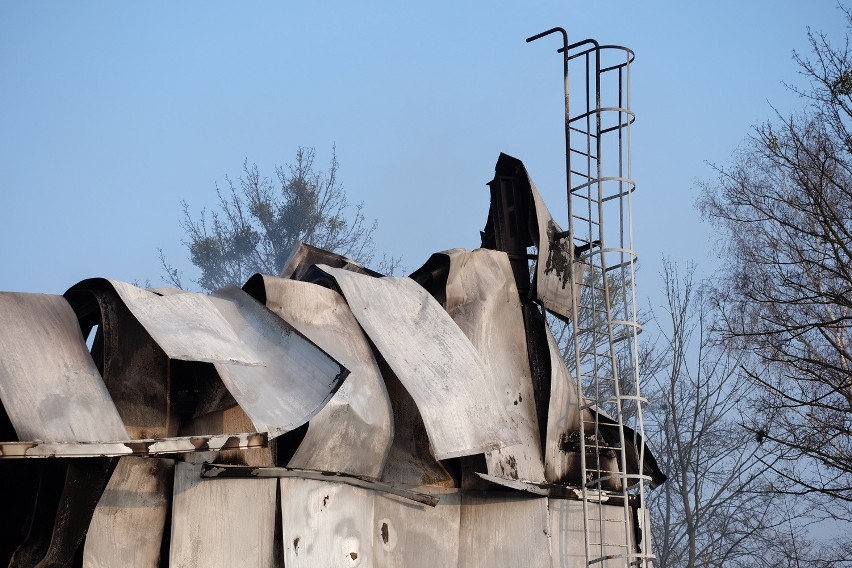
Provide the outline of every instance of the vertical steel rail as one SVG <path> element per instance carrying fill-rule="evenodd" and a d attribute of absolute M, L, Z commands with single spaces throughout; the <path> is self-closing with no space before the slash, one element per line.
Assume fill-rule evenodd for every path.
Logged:
<path fill-rule="evenodd" d="M 579 260 L 588 266 L 587 277 L 579 283 L 580 295 L 571 297 L 575 372 L 579 400 L 585 400 L 582 410 L 594 419 L 581 421 L 580 452 L 586 566 L 649 566 L 652 558 L 646 534 L 639 544 L 633 540 L 634 529 L 648 530 L 644 518 L 645 486 L 648 478 L 642 474 L 644 459 L 644 424 L 638 370 L 638 322 L 636 308 L 635 275 L 636 256 L 633 248 L 632 201 L 631 126 L 635 118 L 630 108 L 630 64 L 635 57 L 631 50 L 618 46 L 601 45 L 591 39 L 568 45 L 565 29 L 557 27 L 527 39 L 528 43 L 556 32 L 561 32 L 565 93 L 566 175 L 569 243 L 587 248 Z M 584 76 L 583 111 L 571 115 L 569 87 L 573 60 Z M 632 417 L 636 436 L 630 441 L 639 454 L 638 473 L 628 473 L 624 423 Z M 602 77 L 616 75 L 616 104 L 602 105 Z M 622 504 L 621 519 L 607 518 L 613 507 L 602 503 L 617 496 Z M 616 472 L 601 457 L 616 455 L 619 464 Z M 602 67 L 603 56 L 624 57 L 614 64 Z M 611 412 L 615 425 L 601 422 L 601 411 Z M 606 212 L 614 213 L 617 206 L 617 222 L 605 225 Z M 606 170 L 615 151 L 616 172 Z M 607 528 L 617 528 L 620 536 L 607 535 Z M 631 511 L 642 506 L 642 514 L 634 517 Z M 639 522 L 641 527 L 631 527 L 631 522 Z M 611 139 L 614 132 L 614 143 L 604 144 Z"/>
<path fill-rule="evenodd" d="M 573 218 L 572 181 L 572 157 L 570 107 L 569 47 L 567 31 L 562 28 L 556 27 L 525 39 L 528 43 L 557 32 L 562 35 L 562 48 L 557 51 L 562 54 L 564 82 L 564 121 L 567 215 L 569 220 L 568 231 L 568 238 L 570 243 L 578 242 L 575 232 L 575 224 L 571 222 Z M 587 483 L 587 469 L 584 432 L 580 432 L 581 485 L 583 516 L 584 540 L 584 555 L 587 567 L 592 556 L 590 542 L 590 522 L 588 492 Z M 575 352 L 576 370 L 576 380 L 578 388 L 578 400 L 582 400 L 582 383 L 579 364 L 582 356 L 580 343 L 576 339 L 578 334 L 579 310 L 577 295 L 572 292 L 576 289 L 573 279 L 569 283 L 572 320 L 575 326 L 573 347 Z M 587 139 L 587 147 L 586 152 L 587 160 L 591 160 L 591 140 Z M 588 71 L 587 69 L 585 86 L 588 87 Z M 586 242 L 591 243 L 592 239 L 589 234 Z M 591 165 L 590 161 L 587 164 L 587 172 Z M 587 214 L 591 219 L 591 210 Z M 581 431 L 585 426 L 581 422 Z M 589 175 L 584 176 L 590 180 Z"/>

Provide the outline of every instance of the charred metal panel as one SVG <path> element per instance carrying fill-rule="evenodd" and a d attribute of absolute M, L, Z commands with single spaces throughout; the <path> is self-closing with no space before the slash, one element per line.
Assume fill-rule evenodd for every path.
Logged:
<path fill-rule="evenodd" d="M 491 196 L 491 203 L 486 226 L 482 234 L 482 247 L 506 252 L 510 259 L 518 290 L 526 297 L 530 290 L 529 260 L 528 248 L 536 245 L 534 211 L 531 207 L 530 189 L 522 183 L 526 180 L 526 173 L 521 162 L 501 153 L 495 168 L 495 177 L 489 184 Z"/>
<path fill-rule="evenodd" d="M 308 244 L 300 242 L 292 251 L 279 277 L 296 280 L 303 280 L 311 266 L 322 264 L 368 275 L 378 277 L 383 275 L 365 267 L 359 263 L 336 253 L 318 248 Z"/>
<path fill-rule="evenodd" d="M 538 237 L 536 270 L 533 285 L 535 297 L 539 299 L 545 308 L 566 320 L 574 318 L 571 307 L 577 303 L 584 272 L 585 264 L 577 260 L 578 253 L 559 225 L 554 220 L 531 179 L 527 178 L 532 197 L 536 220 Z"/>
<path fill-rule="evenodd" d="M 33 512 L 36 507 L 36 500 L 39 494 L 40 477 L 45 468 L 56 468 L 59 464 L 55 462 L 51 463 L 45 461 L 21 460 L 14 461 L 0 460 L 0 487 L 4 488 L 3 495 L 3 512 L 0 518 L 0 566 L 7 566 L 13 554 L 27 536 L 27 526 L 31 521 Z M 14 438 L 13 433 L 3 438 Z"/>
<path fill-rule="evenodd" d="M 550 568 L 548 498 L 512 493 L 467 491 L 462 494 L 460 530 L 459 568 L 476 568 L 486 566 L 490 568 Z"/>
<path fill-rule="evenodd" d="M 368 341 L 345 301 L 338 292 L 311 283 L 259 275 L 255 275 L 244 287 L 276 314 L 349 369 L 350 374 L 331 400 L 311 419 L 304 437 L 288 463 L 288 467 L 343 472 L 377 478 L 381 476 L 393 438 L 392 412 L 388 393 Z"/>
<path fill-rule="evenodd" d="M 83 557 L 83 568 L 155 568 L 159 567 L 165 527 L 170 507 L 174 472 L 174 461 L 167 459 L 148 459 L 136 457 L 123 457 L 119 461 L 96 507 L 86 538 Z"/>
<path fill-rule="evenodd" d="M 544 480 L 544 474 L 541 444 L 520 299 L 506 253 L 484 249 L 469 252 L 463 249 L 455 249 L 434 255 L 427 265 L 447 266 L 447 276 L 435 278 L 437 282 L 445 282 L 443 294 L 445 309 L 475 347 L 486 366 L 489 380 L 496 388 L 504 409 L 511 419 L 521 443 L 486 452 L 487 469 L 490 474 L 529 480 Z M 427 269 L 418 272 L 436 275 L 437 269 Z M 417 272 L 412 277 L 417 280 Z"/>
<path fill-rule="evenodd" d="M 226 409 L 207 413 L 181 424 L 181 434 L 185 436 L 196 436 L 206 433 L 226 434 L 231 435 L 253 430 L 255 426 L 240 406 L 236 405 Z M 242 448 L 223 449 L 217 452 L 213 451 L 201 451 L 183 456 L 184 461 L 197 464 L 205 462 L 235 464 L 258 467 L 275 465 L 274 455 L 276 443 L 274 439 L 269 445 L 255 446 L 249 446 Z"/>
<path fill-rule="evenodd" d="M 326 568 L 373 567 L 373 507 L 374 500 L 372 491 L 347 485 L 304 479 L 280 479 L 281 513 L 284 547 L 284 562 L 287 568 Z"/>
<path fill-rule="evenodd" d="M 15 293 L 0 293 L 0 366 L 0 400 L 20 440 L 44 440 L 55 442 L 122 440 L 130 437 L 88 351 L 74 312 L 62 296 Z"/>
<path fill-rule="evenodd" d="M 547 343 L 547 332 L 549 328 L 545 312 L 537 303 L 522 299 L 522 311 L 528 350 L 528 355 L 540 436 L 540 446 L 544 448 L 550 404 L 552 372 L 551 355 Z"/>
<path fill-rule="evenodd" d="M 663 483 L 668 478 L 660 469 L 650 449 L 646 445 L 642 436 L 626 425 L 622 425 L 623 437 L 625 444 L 626 470 L 629 475 L 640 474 L 648 476 L 650 488 L 654 488 Z M 599 408 L 591 408 L 593 420 L 597 420 L 599 432 L 603 442 L 610 446 L 615 445 L 619 440 L 618 423 L 614 418 Z M 639 451 L 644 453 L 641 473 L 639 469 Z M 628 478 L 628 486 L 638 483 L 637 477 Z M 587 430 L 591 429 L 587 425 Z"/>
<path fill-rule="evenodd" d="M 582 280 L 584 264 L 578 261 L 579 253 L 553 218 L 520 160 L 501 153 L 495 168 L 495 179 L 489 183 L 491 191 L 491 206 L 486 227 L 482 234 L 482 247 L 508 252 L 518 288 L 521 293 L 541 301 L 545 308 L 565 319 L 572 319 L 571 281 L 573 276 L 575 298 L 579 291 L 579 285 Z M 530 288 L 527 247 L 536 246 L 536 267 L 532 285 Z"/>
<path fill-rule="evenodd" d="M 355 316 L 368 336 L 414 399 L 421 414 L 436 458 L 443 459 L 474 454 L 517 443 L 516 426 L 503 409 L 493 384 L 489 382 L 485 365 L 470 342 L 439 304 L 421 287 L 409 278 L 375 278 L 323 265 L 322 270 L 335 279 Z"/>
<path fill-rule="evenodd" d="M 171 523 L 170 566 L 186 568 L 208 568 L 212 566 L 250 566 L 264 568 L 274 568 L 274 551 L 277 482 L 273 479 L 240 479 L 204 480 L 200 478 L 200 466 L 177 462 L 175 469 L 174 492 Z"/>
<path fill-rule="evenodd" d="M 0 528 L 25 526 L 0 546 L 0 565 L 21 566 L 245 566 L 416 566 L 544 568 L 586 565 L 588 559 L 612 567 L 641 556 L 636 546 L 650 534 L 641 492 L 628 494 L 622 484 L 647 479 L 652 487 L 665 479 L 640 435 L 583 399 L 547 326 L 545 309 L 569 320 L 583 267 L 578 255 L 601 241 L 581 240 L 576 248 L 553 220 L 520 161 L 501 154 L 493 183 L 491 210 L 483 239 L 484 250 L 454 249 L 435 255 L 410 278 L 385 278 L 344 257 L 303 244 L 296 248 L 283 272 L 290 279 L 256 275 L 241 289 L 230 287 L 207 296 L 167 288 L 156 292 L 104 279 L 84 280 L 61 297 L 0 293 L 0 409 L 0 440 L 25 439 L 0 443 L 2 482 L 23 496 L 6 500 L 17 509 Z M 91 356 L 82 338 L 98 325 Z M 58 413 L 49 410 L 70 393 L 76 398 Z M 585 479 L 579 462 L 585 445 Z M 537 260 L 532 283 L 529 260 Z M 176 454 L 178 463 L 157 457 Z M 591 478 L 604 480 L 591 491 Z"/>
<path fill-rule="evenodd" d="M 107 286 L 96 289 L 85 289 L 74 287 L 64 295 L 74 309 L 84 335 L 89 335 L 93 327 L 97 326 L 91 354 L 103 376 L 104 382 L 129 433 L 132 438 L 157 438 L 177 435 L 179 419 L 173 402 L 170 359 L 130 311 L 112 287 Z"/>
<path fill-rule="evenodd" d="M 581 428 L 580 419 L 581 412 L 578 400 L 578 388 L 567 368 L 549 326 L 546 330 L 547 342 L 551 363 L 551 392 L 545 440 L 545 479 L 551 483 L 580 483 L 581 473 L 579 437 Z M 592 420 L 592 414 L 585 408 L 582 413 L 586 422 Z"/>
<path fill-rule="evenodd" d="M 457 490 L 445 490 L 439 493 L 440 501 L 435 507 L 416 506 L 407 501 L 392 496 L 376 494 L 374 500 L 373 539 L 374 568 L 417 568 L 454 567 L 458 564 L 461 493 Z"/>
<path fill-rule="evenodd" d="M 390 398 L 393 412 L 394 435 L 381 479 L 391 483 L 414 486 L 426 486 L 455 487 L 459 484 L 442 462 L 437 461 L 432 452 L 427 431 L 423 419 L 413 398 L 384 360 L 379 356 L 378 361 Z"/>
<path fill-rule="evenodd" d="M 79 548 L 84 540 L 95 509 L 117 460 L 106 458 L 96 459 L 74 460 L 56 463 L 44 468 L 37 499 L 29 525 L 26 540 L 18 547 L 9 563 L 9 568 L 28 568 L 32 566 L 59 568 L 71 568 L 75 563 Z"/>
<path fill-rule="evenodd" d="M 578 487 L 561 484 L 555 484 L 543 482 L 533 482 L 521 480 L 505 478 L 479 473 L 476 474 L 479 478 L 492 484 L 535 495 L 563 499 L 578 499 L 582 498 L 582 492 Z"/>
<path fill-rule="evenodd" d="M 0 526 L 3 530 L 0 540 L 0 566 L 8 566 L 13 556 L 18 556 L 18 565 L 27 563 L 26 558 L 31 558 L 30 565 L 35 564 L 43 554 L 47 546 L 46 538 L 37 538 L 39 534 L 49 535 L 48 530 L 52 527 L 64 483 L 67 464 L 59 460 L 41 461 L 4 461 L 0 462 L 0 482 L 4 488 L 13 488 L 4 492 L 4 502 L 3 513 L 0 517 Z"/>
<path fill-rule="evenodd" d="M 223 382 L 254 424 L 256 431 L 269 432 L 272 437 L 304 424 L 330 400 L 348 374 L 348 370 L 283 320 L 243 291 L 233 286 L 216 292 L 210 297 L 210 301 L 247 346 L 246 352 L 253 358 L 264 362 L 264 366 L 256 367 L 219 363 L 214 364 Z"/>

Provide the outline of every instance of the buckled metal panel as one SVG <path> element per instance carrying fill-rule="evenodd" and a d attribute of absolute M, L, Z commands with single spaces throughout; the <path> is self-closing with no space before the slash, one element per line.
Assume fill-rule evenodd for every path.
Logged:
<path fill-rule="evenodd" d="M 393 410 L 394 435 L 381 480 L 392 483 L 413 486 L 425 486 L 456 487 L 456 481 L 444 465 L 435 458 L 432 451 L 427 430 L 420 412 L 412 396 L 385 362 L 381 361 L 380 366 L 389 394 Z"/>
<path fill-rule="evenodd" d="M 3 292 L 0 296 L 0 348 L 0 398 L 20 440 L 43 440 L 54 442 L 124 440 L 130 438 L 88 351 L 74 312 L 62 296 Z"/>
<path fill-rule="evenodd" d="M 480 453 L 519 442 L 513 418 L 506 413 L 493 385 L 487 375 L 487 369 L 471 343 L 440 305 L 421 287 L 409 278 L 377 278 L 325 266 L 318 267 L 335 279 L 358 322 L 413 398 L 422 415 L 436 459 L 444 459 Z"/>
<path fill-rule="evenodd" d="M 104 279 L 88 279 L 77 284 L 68 291 L 113 289 L 133 315 L 169 357 L 178 360 L 260 366 L 265 364 L 250 351 L 215 307 L 209 297 L 203 294 L 187 292 L 162 296 L 123 282 Z"/>
<path fill-rule="evenodd" d="M 251 357 L 264 362 L 264 366 L 256 367 L 215 363 L 216 370 L 230 392 L 255 425 L 255 430 L 269 432 L 272 437 L 285 432 L 305 423 L 327 403 L 341 385 L 348 372 L 344 367 L 287 323 L 239 288 L 229 287 L 213 293 L 210 298 L 212 304 L 241 339 Z"/>
<path fill-rule="evenodd" d="M 489 381 L 496 387 L 498 398 L 515 428 L 514 433 L 521 443 L 486 452 L 486 463 L 490 474 L 510 478 L 540 481 L 544 479 L 542 452 L 524 326 L 524 320 L 517 288 L 509 259 L 505 253 L 481 248 L 470 253 L 463 249 L 454 249 L 441 254 L 448 256 L 449 264 L 445 293 L 445 306 L 448 313 L 474 346 L 486 365 Z"/>
<path fill-rule="evenodd" d="M 263 568 L 274 568 L 274 542 L 277 488 L 275 479 L 235 479 L 205 480 L 200 478 L 200 466 L 179 462 L 175 466 L 174 494 L 172 511 L 169 565 L 185 568 L 208 568 L 212 566 L 249 566 Z"/>
<path fill-rule="evenodd" d="M 393 438 L 392 412 L 388 393 L 368 341 L 345 301 L 338 292 L 310 283 L 258 275 L 247 286 L 248 290 L 263 285 L 263 297 L 267 307 L 344 365 L 350 372 L 344 383 L 331 399 L 309 422 L 307 432 L 289 462 L 287 467 L 343 472 L 379 478 L 382 473 Z"/>

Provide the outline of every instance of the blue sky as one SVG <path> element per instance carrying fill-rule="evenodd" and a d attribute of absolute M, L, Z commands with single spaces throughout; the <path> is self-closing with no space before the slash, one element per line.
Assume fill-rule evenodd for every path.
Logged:
<path fill-rule="evenodd" d="M 488 205 L 487 182 L 500 151 L 522 158 L 557 218 L 565 217 L 560 61 L 555 37 L 527 46 L 523 38 L 554 26 L 565 26 L 573 41 L 589 37 L 631 47 L 638 54 L 633 69 L 633 107 L 638 116 L 633 132 L 636 244 L 643 266 L 639 284 L 643 297 L 654 294 L 661 255 L 694 260 L 707 272 L 713 264 L 713 240 L 694 209 L 697 180 L 713 176 L 705 161 L 724 164 L 754 124 L 772 116 L 771 103 L 784 114 L 802 104 L 780 84 L 800 81 L 791 51 L 807 52 L 807 25 L 841 42 L 846 26 L 834 1 L 583 2 L 573 1 L 380 3 L 376 2 L 119 2 L 3 2 L 0 11 L 0 290 L 59 293 L 83 278 L 99 276 L 161 284 L 157 247 L 191 279 L 194 273 L 181 242 L 181 199 L 195 211 L 215 204 L 215 183 L 237 176 L 246 157 L 271 176 L 274 165 L 288 162 L 299 145 L 314 146 L 323 165 L 336 143 L 342 180 L 353 202 L 364 201 L 368 217 L 379 219 L 376 247 L 416 268 L 433 252 L 456 246 L 476 248 Z"/>

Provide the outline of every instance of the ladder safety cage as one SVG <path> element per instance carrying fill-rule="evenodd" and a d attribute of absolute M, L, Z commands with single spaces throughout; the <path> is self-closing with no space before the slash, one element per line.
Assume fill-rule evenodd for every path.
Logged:
<path fill-rule="evenodd" d="M 568 287 L 579 286 L 580 294 L 571 295 L 573 335 L 574 375 L 580 401 L 585 400 L 580 448 L 586 565 L 595 567 L 650 566 L 653 559 L 644 504 L 649 477 L 644 474 L 644 423 L 641 409 L 647 402 L 640 391 L 638 335 L 641 331 L 636 308 L 635 277 L 637 257 L 633 248 L 632 199 L 636 186 L 632 178 L 630 141 L 635 116 L 630 107 L 630 66 L 635 57 L 633 51 L 623 46 L 603 45 L 591 39 L 569 44 L 566 30 L 555 28 L 528 38 L 528 42 L 559 32 L 564 44 L 558 51 L 563 57 L 565 113 L 566 180 L 568 228 L 564 235 L 587 270 L 571 272 L 583 280 Z M 631 444 L 638 454 L 638 473 L 627 472 L 627 444 Z M 620 465 L 614 473 L 605 461 L 614 457 Z M 609 502 L 622 502 L 622 512 L 615 515 Z"/>

